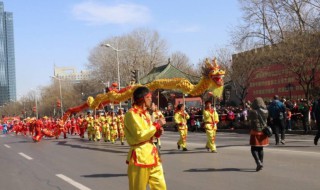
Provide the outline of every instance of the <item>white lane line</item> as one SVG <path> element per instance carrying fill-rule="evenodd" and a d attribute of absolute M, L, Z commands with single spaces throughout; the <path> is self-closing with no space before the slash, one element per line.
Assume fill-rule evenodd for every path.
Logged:
<path fill-rule="evenodd" d="M 33 158 L 21 152 L 19 154 L 25 158 L 29 160 L 32 160 Z"/>
<path fill-rule="evenodd" d="M 62 174 L 57 174 L 55 175 L 65 181 L 74 186 L 80 190 L 91 190 L 91 189 L 77 182 L 66 176 Z"/>
<path fill-rule="evenodd" d="M 3 145 L 7 148 L 11 148 L 9 145 L 5 144 Z"/>

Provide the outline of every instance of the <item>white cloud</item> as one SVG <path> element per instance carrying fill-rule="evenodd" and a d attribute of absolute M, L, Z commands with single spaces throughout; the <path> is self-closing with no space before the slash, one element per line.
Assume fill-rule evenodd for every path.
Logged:
<path fill-rule="evenodd" d="M 76 5 L 73 7 L 72 12 L 76 19 L 88 22 L 90 24 L 100 25 L 107 24 L 144 24 L 150 21 L 151 17 L 150 12 L 148 8 L 144 6 L 135 4 L 121 4 L 113 5 L 99 4 L 93 1 L 87 1 Z"/>

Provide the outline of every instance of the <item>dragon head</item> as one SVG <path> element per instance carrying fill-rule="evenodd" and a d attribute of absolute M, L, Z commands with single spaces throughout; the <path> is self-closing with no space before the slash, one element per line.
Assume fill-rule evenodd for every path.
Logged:
<path fill-rule="evenodd" d="M 205 64 L 206 65 L 202 68 L 202 72 L 203 76 L 210 78 L 218 87 L 223 86 L 224 82 L 223 83 L 223 78 L 225 74 L 225 71 L 220 69 L 220 67 L 217 63 L 217 61 L 215 57 L 212 61 L 212 63 L 210 63 L 208 59 L 206 59 Z"/>

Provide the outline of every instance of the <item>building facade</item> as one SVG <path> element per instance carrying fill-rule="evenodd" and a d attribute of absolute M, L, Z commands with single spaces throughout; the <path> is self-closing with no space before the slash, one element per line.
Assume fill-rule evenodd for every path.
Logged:
<path fill-rule="evenodd" d="M 237 54 L 232 55 L 233 65 L 238 67 L 240 71 L 247 72 L 247 74 L 243 75 L 243 79 L 245 85 L 247 89 L 245 93 L 245 101 L 253 101 L 257 97 L 261 97 L 267 101 L 272 99 L 276 95 L 287 100 L 291 100 L 294 101 L 307 98 L 306 93 L 307 85 L 303 82 L 304 78 L 306 81 L 311 80 L 311 76 L 314 76 L 309 86 L 309 92 L 308 97 L 312 99 L 317 94 L 319 94 L 320 78 L 320 65 L 311 65 L 305 64 L 303 68 L 302 67 L 294 68 L 297 69 L 303 69 L 303 73 L 301 70 L 300 76 L 293 72 L 289 67 L 289 65 L 274 63 L 261 63 L 255 66 L 250 67 L 250 63 L 254 65 L 255 58 L 258 57 L 257 53 L 261 53 L 265 50 L 261 48 L 257 50 L 255 49 Z M 235 86 L 231 86 L 241 95 L 240 93 L 244 89 L 239 89 Z M 244 65 L 248 65 L 249 63 L 249 67 Z M 301 85 L 299 82 L 301 79 Z"/>
<path fill-rule="evenodd" d="M 13 18 L 13 13 L 4 11 L 4 6 L 3 2 L 0 2 L 0 106 L 10 101 L 16 101 L 16 85 L 15 62 L 14 41 Z"/>
<path fill-rule="evenodd" d="M 271 99 L 275 95 L 279 95 L 279 97 L 283 97 L 287 99 L 296 100 L 305 98 L 305 93 L 302 86 L 298 83 L 297 76 L 287 69 L 284 65 L 276 64 L 272 64 L 270 65 L 261 67 L 257 69 L 254 73 L 249 86 L 248 91 L 247 100 L 252 100 L 256 97 L 261 97 L 265 99 Z M 320 65 L 315 72 L 315 76 L 314 83 L 312 87 L 316 87 L 319 86 L 319 75 Z"/>
<path fill-rule="evenodd" d="M 89 80 L 91 76 L 89 72 L 90 71 L 83 71 L 77 72 L 76 68 L 72 67 L 60 67 L 54 66 L 54 77 L 55 77 L 62 80 L 67 81 L 71 83 L 76 83 L 85 80 Z"/>

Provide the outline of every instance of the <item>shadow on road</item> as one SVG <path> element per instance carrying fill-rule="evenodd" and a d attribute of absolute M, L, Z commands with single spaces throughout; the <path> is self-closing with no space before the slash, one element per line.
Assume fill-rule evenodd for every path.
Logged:
<path fill-rule="evenodd" d="M 120 177 L 127 176 L 127 174 L 92 174 L 90 175 L 82 175 L 81 177 L 96 178 L 101 178 L 116 177 Z"/>
<path fill-rule="evenodd" d="M 19 141 L 8 143 L 8 144 L 21 143 L 34 143 L 34 141 L 30 140 L 32 141 L 25 140 L 21 140 L 23 141 Z"/>
<path fill-rule="evenodd" d="M 192 169 L 186 170 L 183 172 L 228 172 L 232 171 L 241 172 L 256 172 L 256 170 L 255 169 L 241 168 L 221 168 L 215 169 L 217 168 L 194 168 Z"/>
<path fill-rule="evenodd" d="M 183 154 L 191 154 L 198 153 L 196 154 L 203 153 L 209 153 L 203 148 L 201 149 L 206 151 L 193 151 L 194 149 L 191 150 L 190 148 L 188 151 L 184 151 L 175 149 L 167 149 L 161 150 L 160 154 L 163 155 L 168 155 Z"/>
<path fill-rule="evenodd" d="M 98 151 L 106 152 L 117 153 L 123 153 L 127 154 L 127 151 L 112 150 L 108 149 L 98 148 L 90 147 L 79 145 L 67 144 L 67 141 L 59 141 L 57 144 L 57 145 L 68 146 L 72 148 L 75 148 L 84 149 Z"/>

